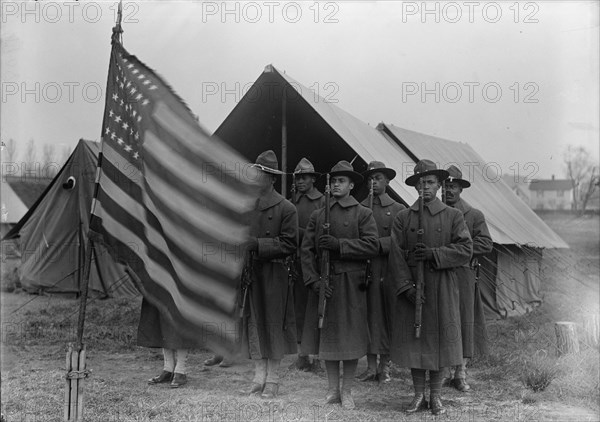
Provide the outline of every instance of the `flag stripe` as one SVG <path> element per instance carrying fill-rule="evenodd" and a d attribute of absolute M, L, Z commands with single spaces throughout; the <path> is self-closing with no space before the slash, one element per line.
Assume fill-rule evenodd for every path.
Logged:
<path fill-rule="evenodd" d="M 101 208 L 104 213 L 109 213 L 123 225 L 132 228 L 134 232 L 139 234 L 150 254 L 153 258 L 170 272 L 176 280 L 178 274 L 184 286 L 192 291 L 196 291 L 200 285 L 197 280 L 204 281 L 209 289 L 210 297 L 225 293 L 221 286 L 236 285 L 231 281 L 239 272 L 241 264 L 239 257 L 229 252 L 225 259 L 213 252 L 213 249 L 205 249 L 205 257 L 191 257 L 174 245 L 170 237 L 164 236 L 155 228 L 148 224 L 144 227 L 144 223 L 131 215 L 129 210 L 135 210 L 135 215 L 142 215 L 146 212 L 141 205 L 134 202 L 115 185 L 104 177 L 101 183 L 101 191 L 106 195 L 101 202 L 105 205 Z M 109 189 L 110 195 L 104 190 Z M 218 283 L 213 281 L 218 279 Z"/>
<path fill-rule="evenodd" d="M 193 225 L 186 216 L 182 217 L 178 214 L 176 209 L 165 206 L 163 201 L 155 197 L 153 191 L 148 191 L 149 198 L 141 198 L 146 208 L 124 192 L 110 177 L 104 177 L 100 184 L 107 196 L 115 199 L 118 204 L 132 214 L 141 216 L 146 215 L 148 226 L 156 231 L 168 233 L 167 238 L 170 249 L 185 262 L 189 265 L 198 267 L 200 263 L 207 268 L 199 267 L 198 271 L 209 271 L 232 278 L 236 277 L 242 266 L 241 257 L 244 253 L 240 249 L 248 231 L 248 227 L 236 225 L 237 234 L 228 235 L 227 239 L 223 239 L 222 233 L 214 229 L 227 230 L 224 226 L 207 225 L 210 219 L 200 221 L 201 227 Z M 135 225 L 137 221 L 130 221 L 129 224 Z M 144 228 L 138 225 L 138 231 Z M 172 195 L 173 199 L 178 195 Z M 198 216 L 192 216 L 195 220 Z M 162 221 L 162 226 L 158 221 Z"/>
<path fill-rule="evenodd" d="M 231 313 L 224 312 L 220 312 L 220 308 L 213 310 L 205 306 L 197 306 L 196 302 L 192 300 L 186 295 L 181 293 L 170 276 L 161 266 L 157 265 L 144 254 L 145 250 L 140 250 L 139 254 L 126 247 L 126 250 L 132 251 L 141 262 L 135 266 L 138 272 L 142 268 L 148 275 L 152 274 L 151 279 L 161 281 L 154 284 L 166 293 L 166 297 L 172 302 L 171 312 L 177 311 L 187 320 L 198 327 L 202 327 L 208 324 L 217 326 L 231 321 Z M 105 218 L 102 219 L 102 226 L 106 234 L 119 233 L 120 242 L 127 244 L 137 243 L 142 244 L 139 238 L 132 232 L 105 214 Z M 221 331 L 220 335 L 231 335 L 231 333 Z M 155 289 L 151 284 L 144 287 Z M 130 256 L 129 261 L 133 260 Z"/>
<path fill-rule="evenodd" d="M 199 127 L 194 127 L 190 125 L 171 110 L 162 101 L 158 101 L 155 107 L 153 115 L 154 119 L 160 126 L 166 130 L 178 141 L 196 155 L 203 158 L 204 162 L 221 164 L 234 163 L 247 164 L 247 160 L 242 160 L 240 156 L 237 160 L 233 159 L 234 152 L 221 142 L 217 142 L 199 130 Z M 245 165 L 244 173 L 246 177 L 237 177 L 238 184 L 241 185 L 253 186 L 260 175 L 259 171 L 249 165 Z M 254 200 L 253 195 L 249 194 L 248 188 L 239 192 L 241 197 L 238 199 L 246 204 L 246 209 L 251 210 L 254 205 Z"/>
<path fill-rule="evenodd" d="M 239 192 L 220 182 L 213 177 L 207 177 L 206 173 L 200 169 L 192 167 L 186 160 L 182 160 L 172 149 L 168 148 L 152 132 L 148 131 L 145 134 L 145 143 L 146 155 L 150 154 L 156 157 L 160 157 L 160 161 L 168 172 L 176 176 L 195 189 L 200 195 L 208 197 L 218 202 L 222 205 L 235 211 L 241 214 L 250 211 L 254 204 L 250 205 L 248 200 L 239 194 Z"/>
<path fill-rule="evenodd" d="M 101 215 L 103 226 L 109 234 L 118 233 L 122 242 L 128 245 L 129 249 L 142 260 L 147 271 L 151 274 L 153 281 L 162 286 L 173 296 L 173 300 L 177 303 L 188 304 L 190 300 L 180 294 L 183 286 L 203 298 L 205 306 L 200 309 L 213 310 L 207 314 L 224 316 L 217 312 L 221 309 L 233 311 L 235 304 L 235 297 L 222 294 L 229 289 L 222 290 L 216 282 L 212 289 L 207 289 L 204 283 L 209 281 L 205 276 L 202 280 L 194 279 L 195 275 L 191 275 L 191 280 L 182 283 L 175 280 L 172 272 L 165 268 L 164 251 L 166 244 L 155 244 L 154 242 L 161 243 L 161 237 L 150 234 L 151 239 L 140 238 L 119 221 L 103 210 L 103 204 L 99 203 L 98 215 Z M 227 316 L 228 312 L 221 313 Z M 131 245 L 137 245 L 133 249 Z"/>

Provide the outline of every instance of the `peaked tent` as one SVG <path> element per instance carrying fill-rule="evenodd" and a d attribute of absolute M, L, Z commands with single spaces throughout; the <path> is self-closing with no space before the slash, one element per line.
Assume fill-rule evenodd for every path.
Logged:
<path fill-rule="evenodd" d="M 542 252 L 544 248 L 568 248 L 567 244 L 555 233 L 517 196 L 496 171 L 496 166 L 492 163 L 488 163 L 467 144 L 448 140 L 381 123 L 378 128 L 388 139 L 414 155 L 415 159 L 428 158 L 433 160 L 443 169 L 453 164 L 461 168 L 464 177 L 473 183 L 471 187 L 463 191 L 462 197 L 474 207 L 483 211 L 494 243 L 494 251 L 479 262 L 482 264 L 480 284 L 484 302 L 488 309 L 501 316 L 521 315 L 543 301 L 540 294 Z"/>
<path fill-rule="evenodd" d="M 381 160 L 398 171 L 398 176 L 390 184 L 391 196 L 406 205 L 411 204 L 417 199 L 417 192 L 403 183 L 420 157 L 432 158 L 442 163 L 485 163 L 470 146 L 385 125 L 374 128 L 329 102 L 269 64 L 214 134 L 252 161 L 260 152 L 273 148 L 281 161 L 283 132 L 287 140 L 287 172 L 291 171 L 301 157 L 305 156 L 312 161 L 318 171 L 326 171 L 341 159 L 351 160 L 356 156 L 354 166 L 357 171 L 363 171 L 370 160 Z M 504 317 L 523 313 L 541 301 L 539 290 L 541 277 L 539 265 L 543 248 L 560 248 L 568 246 L 502 182 L 482 184 L 477 178 L 465 198 L 484 212 L 489 221 L 495 247 L 484 269 L 487 291 L 484 295 L 487 309 L 492 315 Z M 353 193 L 359 200 L 367 195 L 364 185 Z M 488 185 L 493 185 L 493 190 L 487 191 Z"/>
<path fill-rule="evenodd" d="M 19 220 L 23 217 L 52 180 L 51 178 L 41 177 L 24 174 L 22 176 L 8 175 L 4 176 L 0 188 L 0 193 L 2 213 L 0 237 L 2 237 L 11 230 Z"/>
<path fill-rule="evenodd" d="M 19 238 L 21 245 L 21 259 L 20 278 L 23 289 L 34 293 L 38 292 L 76 294 L 80 293 L 80 280 L 83 274 L 84 249 L 87 245 L 88 226 L 98 157 L 100 147 L 98 143 L 81 139 L 66 163 L 30 209 L 2 240 Z M 96 241 L 90 274 L 89 285 L 90 293 L 110 297 L 128 297 L 137 296 L 138 292 L 133 282 L 127 274 L 124 266 L 114 261 L 104 246 Z M 69 189 L 67 183 L 70 177 L 75 179 L 74 187 Z"/>

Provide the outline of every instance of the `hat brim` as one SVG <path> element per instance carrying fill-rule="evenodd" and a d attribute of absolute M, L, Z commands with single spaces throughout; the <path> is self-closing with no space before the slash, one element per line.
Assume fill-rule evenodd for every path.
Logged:
<path fill-rule="evenodd" d="M 344 171 L 339 171 L 331 172 L 329 173 L 331 177 L 336 176 L 346 176 L 350 178 L 355 184 L 361 184 L 363 180 L 363 176 L 359 173 L 352 171 L 346 170 L 342 170 Z"/>
<path fill-rule="evenodd" d="M 317 177 L 321 176 L 323 174 L 316 172 L 307 172 L 299 171 L 301 172 L 296 172 L 292 173 L 292 175 L 293 177 L 307 175 Z"/>
<path fill-rule="evenodd" d="M 390 180 L 394 179 L 396 175 L 396 171 L 390 168 L 377 168 L 379 169 L 374 169 L 368 170 L 362 173 L 362 175 L 365 179 L 374 174 L 378 172 L 382 173 Z"/>
<path fill-rule="evenodd" d="M 284 172 L 280 171 L 280 170 L 267 167 L 260 164 L 255 163 L 250 166 L 252 167 L 267 173 L 281 176 L 280 175 L 284 174 Z"/>
<path fill-rule="evenodd" d="M 457 183 L 463 188 L 469 188 L 471 185 L 472 184 L 468 181 L 463 179 L 457 178 L 452 178 L 450 177 L 445 180 L 446 183 Z"/>
<path fill-rule="evenodd" d="M 437 176 L 440 182 L 448 178 L 449 174 L 446 170 L 440 169 L 427 171 L 410 176 L 405 180 L 405 183 L 410 186 L 415 186 L 421 178 L 429 175 L 433 175 Z"/>

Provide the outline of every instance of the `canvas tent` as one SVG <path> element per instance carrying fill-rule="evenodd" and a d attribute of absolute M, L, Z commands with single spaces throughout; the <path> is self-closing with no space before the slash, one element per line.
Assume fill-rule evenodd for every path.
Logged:
<path fill-rule="evenodd" d="M 23 217 L 52 180 L 51 178 L 42 177 L 24 172 L 21 176 L 15 175 L 4 175 L 0 189 L 1 207 L 2 211 L 1 218 L 1 228 L 0 237 L 2 237 Z"/>
<path fill-rule="evenodd" d="M 5 236 L 2 240 L 19 238 L 21 250 L 20 280 L 23 288 L 31 292 L 74 294 L 80 293 L 80 284 L 83 272 L 84 250 L 87 244 L 88 227 L 99 149 L 99 144 L 91 141 L 81 140 L 63 167 L 30 209 Z M 139 294 L 133 282 L 126 273 L 124 267 L 113 260 L 103 245 L 96 243 L 90 272 L 89 289 L 92 294 L 110 297 L 131 297 Z M 69 189 L 68 179 L 72 177 L 76 183 Z"/>
<path fill-rule="evenodd" d="M 525 313 L 541 301 L 539 290 L 541 281 L 540 262 L 543 248 L 564 248 L 568 246 L 500 180 L 496 180 L 494 169 L 486 168 L 484 160 L 468 145 L 405 130 L 392 125 L 381 124 L 375 129 L 321 97 L 269 64 L 246 94 L 213 134 L 233 147 L 252 162 L 259 153 L 267 149 L 274 149 L 281 161 L 282 153 L 282 139 L 286 140 L 287 171 L 291 172 L 301 157 L 305 156 L 312 161 L 318 171 L 328 171 L 339 159 L 354 160 L 354 167 L 358 172 L 365 171 L 368 161 L 379 160 L 396 169 L 398 176 L 390 184 L 391 196 L 407 205 L 417 200 L 417 192 L 402 182 L 410 174 L 419 158 L 430 158 L 445 166 L 456 164 L 465 169 L 467 163 L 480 163 L 474 170 L 473 187 L 465 191 L 464 198 L 487 216 L 495 246 L 494 251 L 485 261 L 482 282 L 487 310 L 490 315 L 503 317 Z M 360 201 L 367 194 L 364 186 L 353 193 Z M 286 189 L 288 193 L 291 182 L 288 178 Z"/>

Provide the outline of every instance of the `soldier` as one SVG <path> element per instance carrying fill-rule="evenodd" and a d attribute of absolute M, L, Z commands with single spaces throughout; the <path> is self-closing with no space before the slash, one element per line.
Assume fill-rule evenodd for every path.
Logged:
<path fill-rule="evenodd" d="M 316 172 L 312 163 L 307 158 L 302 158 L 297 165 L 293 173 L 294 181 L 294 187 L 291 200 L 296 207 L 298 213 L 299 235 L 299 246 L 301 245 L 306 227 L 313 211 L 325 206 L 325 196 L 313 185 L 320 174 Z M 298 345 L 298 359 L 289 367 L 308 372 L 311 368 L 311 364 L 308 357 L 301 352 L 300 343 L 302 336 L 307 299 L 309 290 L 304 284 L 302 274 L 302 268 L 300 258 L 299 247 L 293 264 L 295 269 L 296 279 L 294 282 L 294 307 L 296 322 Z M 318 360 L 313 364 L 317 368 L 319 367 Z"/>
<path fill-rule="evenodd" d="M 476 277 L 478 269 L 478 258 L 492 251 L 493 243 L 483 213 L 477 209 L 473 208 L 461 198 L 462 191 L 472 185 L 462 178 L 462 173 L 456 166 L 452 165 L 447 169 L 449 176 L 445 183 L 446 187 L 446 204 L 462 212 L 473 242 L 473 256 L 470 264 L 457 268 L 456 272 L 459 283 L 461 327 L 463 354 L 463 362 L 455 367 L 454 375 L 450 372 L 449 381 L 458 391 L 467 392 L 471 388 L 466 382 L 466 364 L 473 355 L 475 350 L 485 351 L 486 330 L 482 299 Z"/>
<path fill-rule="evenodd" d="M 140 318 L 138 329 L 137 346 L 156 348 L 162 348 L 163 356 L 163 369 L 160 374 L 148 380 L 148 384 L 153 385 L 158 384 L 169 383 L 171 388 L 179 388 L 187 383 L 187 370 L 186 365 L 189 349 L 202 347 L 202 345 L 198 340 L 180 335 L 169 319 L 162 315 L 158 309 L 143 297 Z"/>
<path fill-rule="evenodd" d="M 362 181 L 362 176 L 354 171 L 350 163 L 342 160 L 332 168 L 330 185 L 333 198 L 330 205 L 330 235 L 323 234 L 325 219 L 325 208 L 314 211 L 311 216 L 305 232 L 301 250 L 301 254 L 304 282 L 315 294 L 309 294 L 301 347 L 304 354 L 318 354 L 319 359 L 325 360 L 329 387 L 325 403 L 341 403 L 345 409 L 353 409 L 355 405 L 351 392 L 358 360 L 367 353 L 369 337 L 367 322 L 367 304 L 364 286 L 365 278 L 366 260 L 377 254 L 379 246 L 377 228 L 372 211 L 362 206 L 349 194 L 355 185 Z M 319 291 L 324 285 L 321 276 L 320 260 L 324 249 L 330 250 L 330 283 L 326 291 L 327 300 L 323 328 L 318 328 Z M 343 361 L 343 384 L 340 392 L 340 361 Z"/>
<path fill-rule="evenodd" d="M 391 245 L 388 263 L 388 278 L 397 296 L 393 310 L 393 322 L 390 350 L 392 361 L 403 367 L 410 367 L 415 395 L 405 412 L 413 413 L 425 407 L 426 403 L 424 394 L 426 370 L 430 371 L 430 405 L 433 415 L 439 415 L 445 413 L 441 400 L 442 368 L 462 363 L 462 343 L 460 337 L 460 321 L 457 268 L 468 263 L 472 252 L 472 242 L 461 212 L 442 203 L 436 196 L 442 181 L 449 175 L 446 171 L 439 169 L 431 160 L 422 160 L 417 163 L 413 175 L 407 178 L 405 183 L 423 192 L 422 242 L 418 242 L 419 232 L 419 208 L 418 201 L 409 208 L 399 212 L 394 220 L 391 237 Z M 415 313 L 417 273 L 417 261 L 423 261 L 424 301 L 422 309 L 422 329 L 418 340 L 415 334 Z"/>
<path fill-rule="evenodd" d="M 263 398 L 273 398 L 278 394 L 279 380 L 278 372 L 282 355 L 296 352 L 296 336 L 291 297 L 292 293 L 288 285 L 288 275 L 285 259 L 296 251 L 298 223 L 296 208 L 273 188 L 276 178 L 283 173 L 278 170 L 278 162 L 275 153 L 270 150 L 260 154 L 253 166 L 261 170 L 261 190 L 251 222 L 250 233 L 251 238 L 246 250 L 253 255 L 251 264 L 252 268 L 247 300 L 249 316 L 243 320 L 245 336 L 243 341 L 248 348 L 249 355 L 255 362 L 255 374 L 252 384 L 242 393 L 249 394 L 261 394 Z"/>
<path fill-rule="evenodd" d="M 367 357 L 368 368 L 358 378 L 360 382 L 378 380 L 384 382 L 390 382 L 389 335 L 389 312 L 391 304 L 388 293 L 389 289 L 384 289 L 385 284 L 384 279 L 387 272 L 387 262 L 390 246 L 390 237 L 392 224 L 397 213 L 405 207 L 392 199 L 386 192 L 387 187 L 396 174 L 393 169 L 385 167 L 385 163 L 374 161 L 368 164 L 367 170 L 363 174 L 372 193 L 361 204 L 372 209 L 379 235 L 379 255 L 370 260 L 370 272 L 368 276 L 367 297 L 368 323 L 370 339 Z M 377 355 L 380 355 L 379 367 L 377 363 Z"/>

